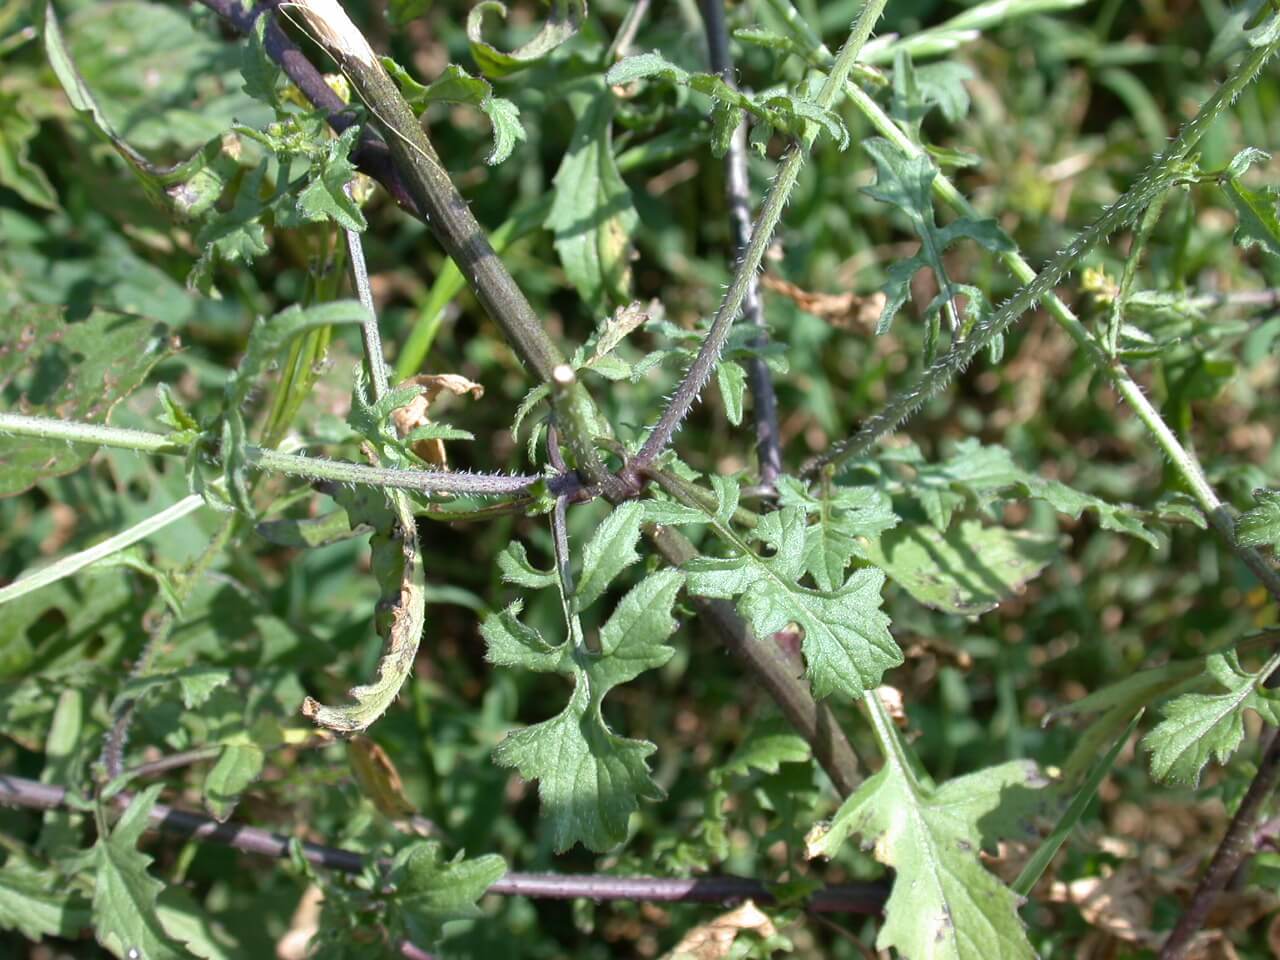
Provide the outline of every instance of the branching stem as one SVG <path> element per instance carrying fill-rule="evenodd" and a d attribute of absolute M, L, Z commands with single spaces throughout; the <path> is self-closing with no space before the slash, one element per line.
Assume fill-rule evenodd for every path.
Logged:
<path fill-rule="evenodd" d="M 636 457 L 635 463 L 639 468 L 650 464 L 665 450 L 715 369 L 733 324 L 740 311 L 797 180 L 807 154 L 817 135 L 817 127 L 812 124 L 803 136 L 791 146 L 783 159 L 752 230 L 751 238 L 697 355 Z M 888 0 L 867 0 L 816 99 L 819 108 L 830 108 L 843 88 L 862 49 Z"/>
<path fill-rule="evenodd" d="M 803 472 L 812 476 L 823 467 L 866 455 L 882 436 L 892 431 L 971 362 L 976 355 L 1034 305 L 1048 297 L 1084 254 L 1116 231 L 1134 222 L 1157 197 L 1177 181 L 1190 153 L 1216 118 L 1256 77 L 1265 63 L 1280 49 L 1280 39 L 1253 50 L 1184 127 L 1166 151 L 1153 161 L 1127 192 L 1118 199 L 1037 274 L 1015 253 L 1003 255 L 1007 264 L 1014 260 L 1026 269 L 1014 271 L 1025 283 L 1005 304 L 973 329 L 972 333 L 927 368 L 917 382 L 894 396 L 883 408 L 867 420 L 852 438 L 836 445 L 804 465 Z M 913 155 L 921 152 L 887 116 L 884 124 L 875 122 L 874 115 L 883 113 L 855 84 L 847 84 L 846 92 L 852 101 L 870 117 L 883 134 L 891 127 L 895 135 L 887 138 Z M 939 175 L 935 180 L 935 191 L 953 206 L 968 205 L 949 182 Z"/>

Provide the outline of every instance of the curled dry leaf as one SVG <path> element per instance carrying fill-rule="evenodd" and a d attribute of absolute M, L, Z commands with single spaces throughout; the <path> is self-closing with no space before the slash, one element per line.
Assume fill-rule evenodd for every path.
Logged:
<path fill-rule="evenodd" d="M 403 782 L 392 760 L 382 747 L 366 736 L 356 735 L 346 742 L 348 761 L 354 776 L 362 792 L 382 814 L 393 819 L 413 816 L 418 811 L 405 792 Z"/>
<path fill-rule="evenodd" d="M 1139 871 L 1127 864 L 1104 876 L 1085 877 L 1071 882 L 1056 882 L 1050 887 L 1049 898 L 1053 902 L 1073 904 L 1087 923 L 1117 939 L 1130 943 L 1148 943 L 1155 935 L 1151 929 L 1152 907 L 1146 896 L 1147 880 Z"/>
<path fill-rule="evenodd" d="M 415 385 L 423 387 L 423 392 L 408 404 L 393 411 L 392 418 L 398 434 L 401 438 L 407 437 L 413 430 L 430 424 L 428 413 L 433 403 L 444 393 L 460 397 L 470 395 L 475 399 L 483 398 L 484 390 L 482 385 L 457 374 L 423 374 L 408 379 L 398 386 Z M 443 440 L 438 438 L 418 440 L 413 447 L 414 452 L 428 462 L 441 467 L 447 466 L 447 458 Z"/>
<path fill-rule="evenodd" d="M 730 956 L 739 935 L 748 932 L 765 939 L 775 936 L 777 932 L 773 922 L 750 899 L 738 907 L 688 931 L 674 948 L 662 960 L 719 960 Z"/>
<path fill-rule="evenodd" d="M 885 306 L 886 296 L 881 290 L 864 296 L 852 292 L 841 294 L 830 294 L 807 291 L 796 285 L 770 274 L 763 274 L 760 281 L 764 287 L 791 300 L 802 310 L 825 320 L 838 328 L 866 330 L 874 329 Z"/>

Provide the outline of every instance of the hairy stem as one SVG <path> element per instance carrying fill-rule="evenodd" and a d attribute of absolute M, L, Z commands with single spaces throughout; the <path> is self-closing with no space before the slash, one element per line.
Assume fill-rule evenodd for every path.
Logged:
<path fill-rule="evenodd" d="M 715 369 L 732 326 L 742 306 L 803 166 L 807 152 L 818 135 L 816 126 L 811 125 L 803 137 L 792 145 L 783 159 L 752 230 L 752 234 L 727 291 L 696 357 L 636 457 L 636 465 L 642 467 L 651 463 L 664 451 Z M 887 0 L 867 0 L 853 25 L 849 36 L 816 98 L 818 107 L 830 108 L 843 88 L 862 48 L 885 7 Z"/>
<path fill-rule="evenodd" d="M 767 905 L 778 902 L 761 881 L 731 876 L 678 878 L 508 873 L 488 889 L 488 894 L 537 898 L 709 903 L 748 899 Z M 278 859 L 289 858 L 290 838 L 233 821 L 219 822 L 210 817 L 157 803 L 150 812 L 150 828 L 201 842 L 221 843 L 247 853 Z M 879 883 L 821 887 L 804 902 L 809 911 L 828 913 L 842 912 L 875 915 L 881 910 L 889 890 Z M 0 804 L 38 810 L 62 809 L 68 807 L 66 788 L 14 776 L 0 775 Z M 362 874 L 368 862 L 364 854 L 303 840 L 301 844 L 303 857 L 314 865 L 352 874 Z"/>
<path fill-rule="evenodd" d="M 315 480 L 366 485 L 431 493 L 489 496 L 514 495 L 528 492 L 543 479 L 535 475 L 498 475 L 391 469 L 285 453 L 250 445 L 244 448 L 247 464 L 257 469 Z M 164 435 L 144 431 L 0 412 L 0 434 L 58 440 L 132 450 L 145 453 L 184 455 L 190 450 L 187 445 Z"/>
<path fill-rule="evenodd" d="M 767 488 L 773 487 L 782 471 L 782 462 L 777 400 L 770 369 L 762 357 L 751 357 L 746 366 L 752 395 L 760 484 Z M 725 159 L 726 191 L 735 248 L 741 257 L 749 247 L 752 233 L 747 156 L 747 128 L 744 120 L 733 133 Z M 735 71 L 730 48 L 723 0 L 701 0 L 700 7 L 706 30 L 711 70 L 720 75 L 731 88 L 735 87 Z M 748 276 L 742 311 L 745 320 L 759 331 L 752 345 L 762 348 L 768 344 L 769 336 L 759 289 L 758 274 L 753 270 Z"/>
<path fill-rule="evenodd" d="M 1125 367 L 1113 359 L 1068 306 L 1049 288 L 1040 302 L 1131 407 L 1173 465 L 1220 538 L 1259 580 L 1273 597 L 1280 601 L 1280 575 L 1257 551 L 1237 543 L 1232 515 L 1209 483 L 1196 458 L 1187 450 Z M 882 136 L 910 156 L 921 156 L 925 153 L 856 83 L 846 85 L 846 94 Z M 981 216 L 945 175 L 939 171 L 933 182 L 934 194 L 958 215 L 977 219 Z M 1039 279 L 1036 272 L 1015 248 L 997 255 L 1005 266 L 1022 284 L 1030 286 Z M 1244 297 L 1243 304 L 1265 306 L 1273 302 L 1271 291 L 1261 291 L 1253 297 Z M 805 470 L 816 469 L 824 457 L 805 466 Z"/>
<path fill-rule="evenodd" d="M 1189 154 L 1221 112 L 1251 83 L 1267 60 L 1280 50 L 1280 39 L 1252 51 L 1185 126 L 1175 140 L 1147 168 L 1132 186 L 1037 274 L 1027 266 L 1029 277 L 1005 304 L 973 329 L 973 333 L 928 367 L 917 382 L 894 396 L 884 407 L 865 422 L 857 434 L 804 464 L 803 471 L 811 476 L 825 466 L 866 455 L 880 437 L 892 431 L 971 362 L 976 355 L 1034 305 L 1048 296 L 1085 253 L 1116 231 L 1131 224 L 1163 192 L 1175 182 Z M 949 192 L 964 202 L 949 182 L 938 176 L 934 188 L 950 203 Z M 847 95 L 870 116 L 863 102 L 871 99 L 850 83 Z M 888 138 L 899 145 L 910 140 L 889 121 L 899 136 Z"/>
<path fill-rule="evenodd" d="M 1264 805 L 1273 793 L 1280 778 L 1280 735 L 1273 733 L 1254 778 L 1187 907 L 1159 954 L 1160 960 L 1179 960 L 1185 955 L 1193 939 L 1203 926 L 1217 897 L 1247 857 L 1255 851 L 1255 833 Z"/>

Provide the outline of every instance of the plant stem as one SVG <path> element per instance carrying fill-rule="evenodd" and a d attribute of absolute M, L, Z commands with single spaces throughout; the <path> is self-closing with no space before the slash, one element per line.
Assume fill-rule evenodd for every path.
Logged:
<path fill-rule="evenodd" d="M 1052 285 L 1037 284 L 1046 290 L 1039 301 L 1134 410 L 1180 475 L 1217 534 L 1276 599 L 1280 602 L 1280 575 L 1257 551 L 1237 543 L 1231 514 L 1207 480 L 1196 458 L 1185 448 L 1125 367 L 1110 357 L 1071 309 L 1052 290 Z M 846 84 L 846 94 L 882 136 L 912 157 L 925 154 L 922 149 L 856 84 Z M 978 218 L 980 214 L 941 171 L 933 181 L 933 192 L 959 216 Z M 997 255 L 1004 265 L 1024 286 L 1023 291 L 1040 279 L 1036 272 L 1015 248 Z M 877 437 L 872 437 L 865 450 L 850 446 L 835 458 L 836 448 L 805 465 L 804 472 L 813 473 L 827 462 L 864 454 Z M 1262 291 L 1253 299 L 1246 298 L 1241 302 L 1268 305 L 1274 303 L 1269 291 Z M 1213 102 L 1226 103 L 1221 99 L 1226 83 L 1196 117 L 1198 121 Z M 1243 69 L 1232 76 L 1237 87 L 1242 86 Z M 1274 51 L 1274 47 L 1264 48 L 1264 60 Z M 947 364 L 951 353 L 938 362 Z"/>
<path fill-rule="evenodd" d="M 488 894 L 546 899 L 579 899 L 702 903 L 751 899 L 766 905 L 778 902 L 763 882 L 734 876 L 676 878 L 508 873 L 488 889 Z M 248 853 L 279 859 L 289 858 L 290 838 L 232 821 L 221 823 L 210 817 L 156 803 L 149 815 L 151 829 L 207 842 L 220 843 Z M 889 890 L 880 884 L 827 886 L 813 893 L 804 904 L 809 911 L 827 913 L 841 912 L 874 915 L 881 911 Z M 15 776 L 0 775 L 0 804 L 39 810 L 67 808 L 67 789 Z M 363 853 L 302 841 L 303 858 L 315 865 L 351 874 L 362 874 L 368 861 Z"/>
<path fill-rule="evenodd" d="M 1029 277 L 1005 304 L 973 329 L 970 336 L 955 344 L 949 352 L 929 366 L 916 383 L 895 395 L 881 410 L 865 421 L 858 433 L 805 464 L 802 472 L 812 475 L 825 466 L 866 455 L 881 436 L 892 431 L 974 359 L 975 355 L 1037 303 L 1046 298 L 1086 252 L 1117 230 L 1129 225 L 1163 192 L 1177 180 L 1179 168 L 1212 123 L 1252 80 L 1280 47 L 1280 39 L 1253 50 L 1184 127 L 1165 152 L 1148 166 L 1133 185 L 1038 273 L 1025 266 Z M 862 91 L 850 83 L 845 90 L 863 112 L 872 115 L 865 103 L 879 110 Z M 958 202 L 969 205 L 941 175 L 935 178 L 934 189 L 954 206 L 947 193 L 955 193 Z M 898 136 L 888 138 L 899 146 L 912 142 L 885 117 Z M 1026 265 L 1015 253 L 1002 255 L 1007 264 L 1013 258 Z M 918 154 L 921 149 L 912 144 L 909 153 Z"/>
<path fill-rule="evenodd" d="M 363 345 L 370 376 L 370 387 L 373 403 L 381 400 L 388 390 L 387 371 L 375 305 L 373 299 L 360 233 L 354 230 L 344 230 L 346 237 L 353 279 L 359 300 L 368 315 L 361 325 Z"/>
<path fill-rule="evenodd" d="M 203 498 L 197 495 L 190 495 L 156 514 L 101 542 L 24 576 L 0 590 L 0 605 L 71 575 L 98 561 L 120 551 L 205 506 Z"/>
<path fill-rule="evenodd" d="M 743 659 L 750 671 L 770 695 L 789 724 L 809 743 L 814 755 L 842 797 L 851 795 L 862 779 L 858 757 L 828 706 L 816 701 L 804 676 L 803 658 L 780 645 L 773 637 L 758 637 L 737 612 L 731 601 L 692 596 L 692 600 L 700 615 L 714 627 L 726 647 Z M 692 543 L 673 527 L 650 526 L 646 528 L 647 537 L 670 564 L 679 567 L 700 555 Z"/>
<path fill-rule="evenodd" d="M 1187 907 L 1160 952 L 1158 960 L 1180 960 L 1203 925 L 1216 898 L 1246 858 L 1256 850 L 1254 835 L 1264 805 L 1273 793 L 1280 778 L 1280 735 L 1273 733 L 1254 778 Z"/>
<path fill-rule="evenodd" d="M 817 127 L 811 124 L 803 136 L 791 146 L 783 160 L 753 228 L 751 238 L 718 311 L 695 359 L 635 459 L 635 466 L 642 467 L 653 462 L 666 448 L 716 367 L 733 323 L 741 309 L 751 283 L 759 268 L 804 162 L 807 153 L 817 136 Z M 862 48 L 885 7 L 887 0 L 867 0 L 816 99 L 819 108 L 830 108 L 843 88 Z"/>
<path fill-rule="evenodd" d="M 298 0 L 287 7 L 291 15 L 296 12 L 315 39 L 335 59 L 358 95 L 386 131 L 388 148 L 409 192 L 434 234 L 468 279 L 482 305 L 504 333 L 524 364 L 542 381 L 550 382 L 553 369 L 565 360 L 542 327 L 535 312 L 491 246 L 485 234 L 443 166 L 421 123 L 381 64 L 366 39 L 337 3 L 330 0 Z"/>
<path fill-rule="evenodd" d="M 770 369 L 762 357 L 756 356 L 749 359 L 746 365 L 752 394 L 760 484 L 768 489 L 773 487 L 782 471 L 781 447 L 776 394 Z M 747 156 L 747 127 L 744 119 L 733 133 L 725 159 L 726 192 L 735 249 L 741 256 L 749 247 L 752 233 Z M 721 75 L 727 85 L 735 87 L 735 71 L 730 48 L 723 0 L 701 0 L 700 6 L 706 30 L 711 70 Z M 752 345 L 762 349 L 768 344 L 769 335 L 759 290 L 758 273 L 753 269 L 748 275 L 743 304 L 743 318 L 759 331 Z"/>
<path fill-rule="evenodd" d="M 249 445 L 245 447 L 246 462 L 257 469 L 315 480 L 366 485 L 431 493 L 494 496 L 526 493 L 544 478 L 536 475 L 502 475 L 390 469 L 287 453 Z M 188 452 L 189 446 L 164 435 L 144 431 L 0 412 L 0 433 L 112 447 L 148 453 L 181 455 Z"/>

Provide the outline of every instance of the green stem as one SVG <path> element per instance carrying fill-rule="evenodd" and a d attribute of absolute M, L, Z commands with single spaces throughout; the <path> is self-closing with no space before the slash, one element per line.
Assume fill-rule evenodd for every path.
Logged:
<path fill-rule="evenodd" d="M 1181 477 L 1218 535 L 1276 599 L 1280 601 L 1280 576 L 1259 553 L 1236 542 L 1232 517 L 1207 480 L 1196 458 L 1185 448 L 1124 366 L 1114 361 L 1074 313 L 1052 290 L 1053 284 L 1037 283 L 1041 279 L 1017 249 L 1000 252 L 999 259 L 1026 290 L 1033 284 L 1045 290 L 1039 302 L 1087 355 L 1095 367 L 1104 374 L 1134 411 Z M 862 89 L 852 83 L 846 85 L 845 94 L 882 135 L 909 156 L 922 156 L 925 152 Z M 1220 111 L 1275 51 L 1276 43 L 1255 53 L 1211 99 L 1192 123 L 1198 121 L 1214 103 Z M 941 171 L 933 181 L 933 193 L 959 216 L 979 218 L 980 214 Z M 855 455 L 851 447 L 841 457 L 831 457 L 831 452 L 805 466 L 806 473 Z M 948 363 L 950 353 L 938 363 Z"/>
<path fill-rule="evenodd" d="M 21 578 L 0 590 L 0 605 L 71 575 L 100 560 L 132 545 L 197 510 L 205 504 L 203 498 L 197 495 L 190 495 L 158 513 L 91 547 L 66 557 Z"/>
<path fill-rule="evenodd" d="M 451 493 L 487 496 L 523 493 L 540 481 L 541 477 L 493 475 L 390 469 L 286 453 L 250 445 L 245 447 L 246 463 L 258 469 L 314 480 L 357 484 L 430 493 Z M 0 412 L 0 433 L 131 450 L 146 453 L 183 455 L 189 451 L 190 445 L 163 435 L 144 431 Z"/>
<path fill-rule="evenodd" d="M 801 138 L 787 152 L 752 230 L 751 238 L 696 358 L 636 457 L 636 466 L 649 465 L 664 451 L 714 371 L 733 324 L 740 311 L 794 187 L 808 152 L 818 133 L 816 125 L 810 124 Z M 819 108 L 829 109 L 845 85 L 857 58 L 885 7 L 888 0 L 867 0 L 816 99 Z"/>
<path fill-rule="evenodd" d="M 866 455 L 880 437 L 901 425 L 919 406 L 944 386 L 997 336 L 1001 334 L 1035 304 L 1046 299 L 1085 253 L 1116 231 L 1132 223 L 1154 199 L 1176 181 L 1188 155 L 1217 117 L 1258 74 L 1265 62 L 1280 49 L 1280 39 L 1252 51 L 1185 126 L 1167 150 L 1148 167 L 1133 185 L 1037 274 L 1015 252 L 1001 255 L 1008 265 L 1021 264 L 1026 270 L 1013 270 L 1025 283 L 1004 305 L 976 327 L 973 333 L 928 367 L 917 382 L 894 396 L 883 408 L 867 420 L 855 436 L 836 445 L 803 466 L 804 473 L 813 473 L 827 465 Z M 923 152 L 861 91 L 851 84 L 846 87 L 847 94 L 887 138 L 913 155 Z M 934 189 L 951 206 L 970 206 L 942 175 L 935 177 Z M 1089 336 L 1073 317 L 1083 336 Z"/>

